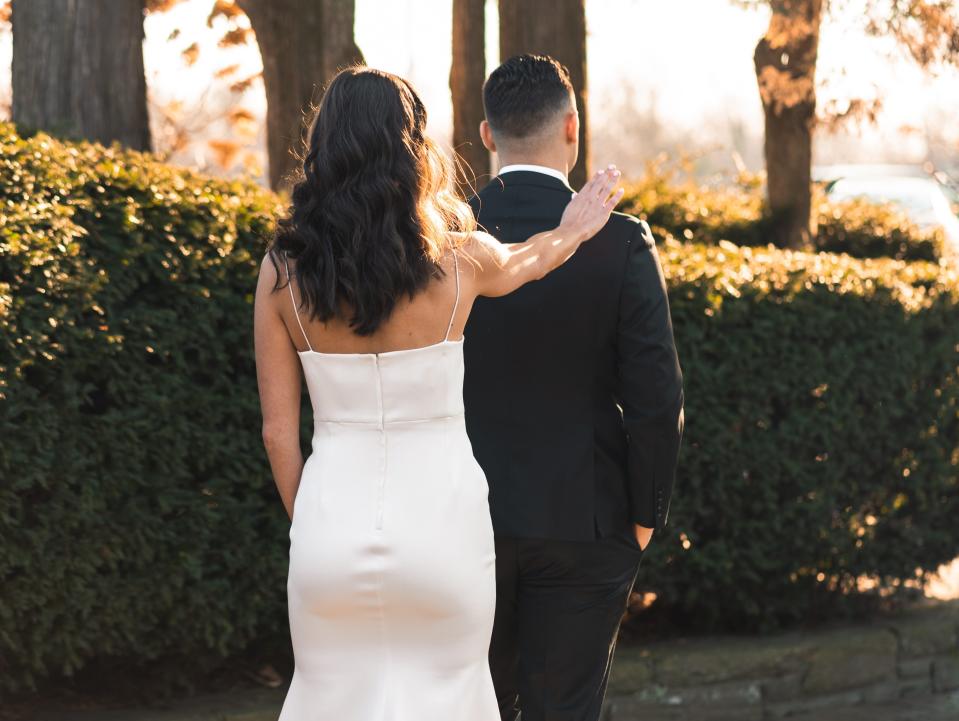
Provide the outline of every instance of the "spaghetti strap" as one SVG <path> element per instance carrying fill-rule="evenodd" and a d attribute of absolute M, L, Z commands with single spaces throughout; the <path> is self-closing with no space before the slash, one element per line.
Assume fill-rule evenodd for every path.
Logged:
<path fill-rule="evenodd" d="M 456 314 L 460 297 L 460 282 L 458 266 L 458 259 L 455 249 L 452 250 L 453 255 L 456 286 L 456 296 L 453 308 L 444 340 L 444 341 L 448 341 Z"/>
<path fill-rule="evenodd" d="M 313 350 L 309 340 L 306 334 L 299 315 L 295 298 L 292 287 L 292 283 L 287 254 L 284 252 L 284 257 L 288 282 L 288 286 L 295 316 L 304 339 L 311 353 Z"/>

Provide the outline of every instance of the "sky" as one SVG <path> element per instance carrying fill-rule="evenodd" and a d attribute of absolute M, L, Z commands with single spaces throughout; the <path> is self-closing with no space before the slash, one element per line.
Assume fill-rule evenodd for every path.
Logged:
<path fill-rule="evenodd" d="M 588 76 L 594 157 L 598 163 L 615 162 L 632 170 L 659 151 L 690 147 L 726 157 L 737 150 L 750 167 L 761 166 L 762 113 L 752 62 L 752 52 L 768 21 L 768 10 L 745 10 L 726 0 L 587 0 Z M 930 152 L 928 138 L 920 131 L 930 123 L 945 126 L 959 103 L 959 72 L 950 69 L 933 78 L 919 70 L 887 39 L 867 38 L 861 28 L 859 1 L 849 0 L 846 11 L 824 23 L 820 51 L 820 101 L 879 96 L 886 107 L 875 127 L 818 141 L 817 162 L 851 162 L 868 159 L 923 161 Z M 229 64 L 240 64 L 236 78 L 257 72 L 261 64 L 255 46 L 225 49 L 215 47 L 223 26 L 205 27 L 212 0 L 187 0 L 167 13 L 150 15 L 146 21 L 145 61 L 153 108 L 179 103 L 183 122 L 191 122 L 213 136 L 230 131 L 203 111 L 221 114 L 224 104 L 240 103 L 257 117 L 256 127 L 247 128 L 245 141 L 253 152 L 262 153 L 264 98 L 261 84 L 241 98 L 230 98 L 210 83 L 213 72 Z M 452 113 L 449 88 L 451 0 L 356 0 L 355 37 L 369 64 L 407 77 L 417 87 L 430 112 L 430 132 L 440 140 L 449 139 Z M 496 2 L 487 3 L 487 60 L 490 71 L 498 61 Z M 0 42 L 0 97 L 9 85 L 9 33 Z M 198 143 L 176 160 L 202 166 L 211 162 L 205 143 Z M 196 39 L 203 50 L 192 68 L 185 65 L 180 52 Z M 942 131 L 959 156 L 959 133 Z M 179 29 L 181 35 L 170 41 L 172 30 Z"/>

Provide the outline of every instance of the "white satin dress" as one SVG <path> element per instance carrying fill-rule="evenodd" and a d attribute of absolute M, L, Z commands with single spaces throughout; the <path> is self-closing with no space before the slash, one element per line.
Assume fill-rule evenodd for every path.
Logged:
<path fill-rule="evenodd" d="M 427 347 L 379 353 L 331 354 L 307 350 L 299 353 L 314 413 L 312 452 L 305 462 L 294 506 L 290 535 L 288 605 L 295 669 L 279 721 L 496 721 L 500 718 L 488 664 L 488 653 L 495 607 L 495 556 L 486 477 L 476 461 L 464 425 L 462 340 L 449 340 L 452 318 L 444 341 Z"/>

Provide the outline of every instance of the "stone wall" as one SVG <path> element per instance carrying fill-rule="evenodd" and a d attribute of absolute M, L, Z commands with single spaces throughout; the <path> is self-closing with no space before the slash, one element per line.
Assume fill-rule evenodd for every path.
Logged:
<path fill-rule="evenodd" d="M 757 721 L 871 703 L 893 702 L 898 699 L 948 693 L 959 689 L 959 602 L 939 603 L 859 626 L 752 638 L 711 636 L 699 639 L 665 641 L 642 648 L 620 646 L 617 650 L 607 697 L 605 721 L 651 721 L 688 719 L 692 721 Z"/>

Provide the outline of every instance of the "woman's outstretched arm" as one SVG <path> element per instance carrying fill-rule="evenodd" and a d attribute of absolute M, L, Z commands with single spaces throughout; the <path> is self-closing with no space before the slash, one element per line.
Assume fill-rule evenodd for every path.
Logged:
<path fill-rule="evenodd" d="M 540 279 L 570 258 L 582 243 L 594 236 L 606 224 L 612 211 L 623 195 L 624 189 L 614 190 L 621 174 L 613 165 L 599 172 L 575 195 L 567 206 L 557 228 L 534 235 L 523 243 L 503 244 L 485 232 L 474 232 L 468 246 L 470 254 L 475 262 L 475 291 L 477 295 L 496 297 L 505 295 L 530 281 Z"/>

